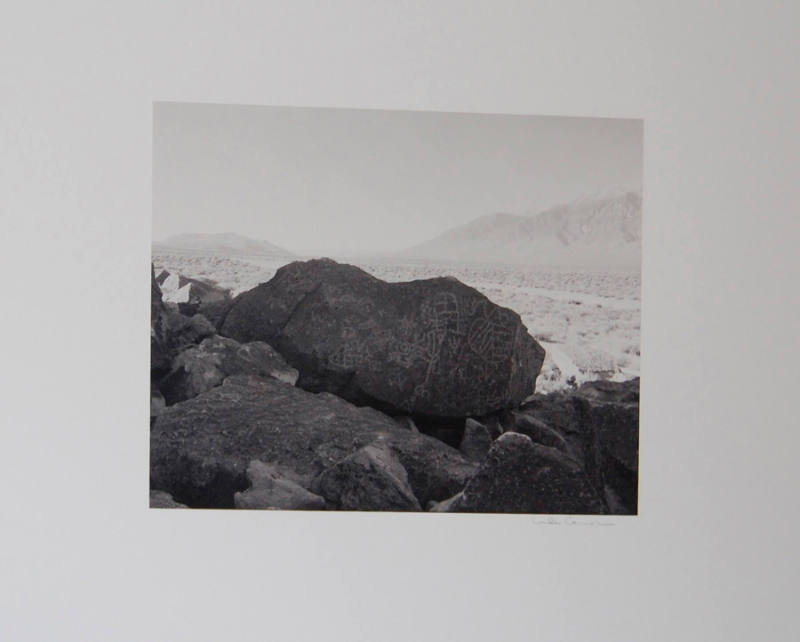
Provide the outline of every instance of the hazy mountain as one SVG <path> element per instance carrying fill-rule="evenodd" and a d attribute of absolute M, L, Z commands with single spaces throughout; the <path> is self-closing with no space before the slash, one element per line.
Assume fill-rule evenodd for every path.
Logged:
<path fill-rule="evenodd" d="M 484 216 L 449 230 L 431 240 L 402 252 L 401 257 L 453 261 L 517 263 L 547 265 L 607 267 L 637 267 L 641 260 L 641 197 L 638 193 L 627 192 L 615 195 L 585 198 L 536 213 L 527 213 L 522 215 L 499 213 Z"/>
<path fill-rule="evenodd" d="M 172 236 L 160 242 L 153 242 L 153 249 L 162 252 L 170 252 L 208 254 L 227 256 L 254 256 L 277 257 L 293 257 L 292 253 L 280 247 L 264 241 L 252 239 L 238 234 L 226 233 L 206 234 L 192 233 Z"/>

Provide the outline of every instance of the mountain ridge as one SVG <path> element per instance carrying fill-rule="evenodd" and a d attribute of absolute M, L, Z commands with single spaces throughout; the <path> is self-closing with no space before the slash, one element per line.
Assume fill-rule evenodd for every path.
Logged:
<path fill-rule="evenodd" d="M 171 236 L 161 241 L 153 242 L 153 250 L 165 252 L 174 251 L 192 253 L 209 253 L 227 256 L 255 256 L 296 257 L 293 253 L 281 247 L 265 241 L 234 233 L 184 233 Z"/>
<path fill-rule="evenodd" d="M 513 214 L 500 212 L 482 216 L 448 230 L 430 240 L 395 254 L 399 258 L 432 259 L 455 261 L 497 262 L 517 264 L 612 267 L 637 267 L 641 260 L 641 195 L 637 192 L 629 191 L 621 194 L 597 197 L 586 197 L 537 212 L 521 214 Z"/>

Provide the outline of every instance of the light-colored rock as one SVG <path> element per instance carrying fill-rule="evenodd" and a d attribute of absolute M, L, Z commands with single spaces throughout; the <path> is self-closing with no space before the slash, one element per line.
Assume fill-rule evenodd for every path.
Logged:
<path fill-rule="evenodd" d="M 322 510 L 326 505 L 325 499 L 311 492 L 285 476 L 277 466 L 268 464 L 253 459 L 248 466 L 247 475 L 251 485 L 248 490 L 235 493 L 234 500 L 236 508 L 247 509 Z"/>
<path fill-rule="evenodd" d="M 399 511 L 420 511 L 421 507 L 409 485 L 407 473 L 387 443 L 369 445 L 359 450 L 327 469 L 314 479 L 311 486 L 313 490 L 323 496 L 337 508 L 344 510 Z"/>
<path fill-rule="evenodd" d="M 189 508 L 185 505 L 175 501 L 171 494 L 163 491 L 155 490 L 151 490 L 149 500 L 150 504 L 150 508 Z"/>

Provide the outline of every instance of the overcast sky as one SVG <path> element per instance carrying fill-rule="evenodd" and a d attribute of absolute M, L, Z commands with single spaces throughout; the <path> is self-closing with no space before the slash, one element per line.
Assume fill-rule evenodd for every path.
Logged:
<path fill-rule="evenodd" d="M 331 253 L 398 250 L 423 242 L 454 226 L 494 212 L 527 213 L 607 190 L 642 189 L 642 123 L 638 120 L 573 118 L 420 112 L 158 103 L 154 105 L 153 237 L 156 241 L 183 232 L 232 232 L 268 241 L 297 253 L 327 251 Z"/>

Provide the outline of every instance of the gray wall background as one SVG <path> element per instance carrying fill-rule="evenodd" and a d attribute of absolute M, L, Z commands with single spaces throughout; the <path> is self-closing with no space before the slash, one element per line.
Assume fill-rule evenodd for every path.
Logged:
<path fill-rule="evenodd" d="M 8 640 L 214 640 L 223 639 L 460 640 L 796 640 L 797 489 L 798 271 L 798 157 L 797 3 L 620 0 L 616 2 L 291 2 L 36 3 L 7 2 L 0 26 L 0 192 L 5 299 L 14 311 L 3 315 L 3 434 L 0 620 Z M 147 510 L 147 306 L 151 213 L 153 100 L 645 118 L 642 360 L 641 515 L 635 519 L 551 521 L 527 517 L 180 512 Z"/>

